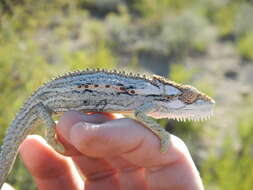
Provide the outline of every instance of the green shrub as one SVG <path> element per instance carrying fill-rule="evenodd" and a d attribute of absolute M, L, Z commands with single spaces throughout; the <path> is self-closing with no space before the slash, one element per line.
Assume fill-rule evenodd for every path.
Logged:
<path fill-rule="evenodd" d="M 197 0 L 190 1 L 184 0 L 140 0 L 136 1 L 134 6 L 136 10 L 140 12 L 142 15 L 150 17 L 151 16 L 158 16 L 158 17 L 165 13 L 169 11 L 176 12 L 177 12 L 185 8 L 188 8 L 192 6 Z"/>
<path fill-rule="evenodd" d="M 242 57 L 250 60 L 253 60 L 253 32 L 250 32 L 248 33 L 239 39 L 238 40 L 237 48 L 239 52 Z"/>
<path fill-rule="evenodd" d="M 236 15 L 235 22 L 235 27 L 234 31 L 237 38 L 243 37 L 245 35 L 251 31 L 253 31 L 253 26 L 252 22 L 253 18 L 253 4 L 248 3 L 244 3 L 240 5 L 238 5 L 239 7 Z"/>
<path fill-rule="evenodd" d="M 233 134 L 229 133 L 225 136 L 224 142 L 217 152 L 211 153 L 207 160 L 203 163 L 202 172 L 204 181 L 209 190 L 210 189 L 228 190 L 226 189 L 235 190 L 239 189 L 244 190 L 251 190 L 252 188 L 253 171 L 252 156 L 252 152 L 253 138 L 252 140 L 253 132 L 253 125 L 252 110 L 247 110 L 247 112 L 243 111 L 241 117 L 238 122 L 237 127 L 237 133 Z M 252 107 L 252 103 L 247 105 Z M 234 135 L 237 134 L 238 136 Z"/>
<path fill-rule="evenodd" d="M 179 83 L 189 83 L 192 79 L 193 75 L 198 71 L 195 69 L 186 69 L 184 65 L 180 64 L 171 64 L 170 66 L 170 70 L 169 79 L 170 79 Z"/>
<path fill-rule="evenodd" d="M 88 68 L 98 68 L 111 69 L 115 67 L 116 65 L 116 59 L 112 54 L 108 48 L 103 44 L 105 43 L 100 43 L 97 50 L 93 52 L 88 52 L 82 51 L 80 50 L 67 55 L 66 54 L 65 59 L 68 66 L 69 64 L 70 70 L 80 70 Z"/>
<path fill-rule="evenodd" d="M 234 30 L 235 22 L 236 11 L 237 9 L 236 5 L 232 5 L 230 6 L 225 6 L 219 10 L 217 12 L 214 16 L 214 20 L 216 25 L 217 25 L 219 32 L 220 35 L 222 36 L 226 36 L 232 34 L 233 34 Z"/>

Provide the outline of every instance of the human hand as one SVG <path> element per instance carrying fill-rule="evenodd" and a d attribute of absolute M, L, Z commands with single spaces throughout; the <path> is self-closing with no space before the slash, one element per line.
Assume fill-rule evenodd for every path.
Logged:
<path fill-rule="evenodd" d="M 22 144 L 20 148 L 21 156 L 26 166 L 34 178 L 39 190 L 61 189 L 82 190 L 80 189 L 91 190 L 126 190 L 128 189 L 149 190 L 153 189 L 158 190 L 203 190 L 203 186 L 197 170 L 185 145 L 180 139 L 171 134 L 170 145 L 166 153 L 160 153 L 160 141 L 151 131 L 144 127 L 138 122 L 134 120 L 125 118 L 116 119 L 114 115 L 108 114 L 94 114 L 86 115 L 76 112 L 68 112 L 62 116 L 57 125 L 57 130 L 59 138 L 66 149 L 65 154 L 71 157 L 66 157 L 54 151 L 41 137 L 33 135 L 28 137 Z M 84 180 L 80 177 L 73 163 L 79 168 L 80 174 L 84 176 Z"/>

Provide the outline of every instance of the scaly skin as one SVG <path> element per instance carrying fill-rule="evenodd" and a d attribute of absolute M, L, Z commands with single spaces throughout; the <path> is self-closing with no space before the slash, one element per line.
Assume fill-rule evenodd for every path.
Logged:
<path fill-rule="evenodd" d="M 143 122 L 147 128 L 160 138 L 161 142 L 161 152 L 166 152 L 168 148 L 169 138 L 169 134 L 152 119 L 149 117 L 158 118 L 168 118 L 182 120 L 188 119 L 193 120 L 205 119 L 211 115 L 214 102 L 211 98 L 192 87 L 187 85 L 181 85 L 158 76 L 154 76 L 151 78 L 142 77 L 138 75 L 127 74 L 114 71 L 109 71 L 99 70 L 93 71 L 86 70 L 66 74 L 55 79 L 43 85 L 30 97 L 16 116 L 9 128 L 3 142 L 0 155 L 0 188 L 6 179 L 18 152 L 18 147 L 36 125 L 38 121 L 44 122 L 47 126 L 47 140 L 59 153 L 63 150 L 61 145 L 55 141 L 55 123 L 50 115 L 65 112 L 72 110 L 90 112 L 94 112 L 99 111 L 117 113 L 133 113 L 139 121 Z"/>

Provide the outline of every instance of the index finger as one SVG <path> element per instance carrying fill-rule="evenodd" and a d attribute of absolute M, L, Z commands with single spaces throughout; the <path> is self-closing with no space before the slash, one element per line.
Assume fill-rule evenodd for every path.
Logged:
<path fill-rule="evenodd" d="M 203 189 L 203 187 L 198 172 L 184 143 L 178 138 L 174 136 L 171 136 L 170 145 L 166 153 L 160 153 L 160 141 L 152 132 L 133 119 L 122 119 L 110 120 L 103 123 L 95 124 L 88 123 L 82 120 L 79 121 L 75 124 L 69 127 L 66 134 L 59 128 L 61 135 L 79 151 L 85 155 L 92 157 L 101 158 L 116 157 L 118 156 L 128 161 L 134 165 L 141 167 L 146 168 L 146 176 L 147 182 L 151 188 L 158 189 L 173 189 L 177 188 L 186 189 Z"/>

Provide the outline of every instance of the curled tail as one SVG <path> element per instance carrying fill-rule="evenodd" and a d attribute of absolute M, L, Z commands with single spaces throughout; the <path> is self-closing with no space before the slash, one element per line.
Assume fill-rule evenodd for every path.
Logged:
<path fill-rule="evenodd" d="M 31 111 L 32 112 L 20 112 L 16 117 L 8 129 L 2 145 L 1 147 L 0 158 L 0 189 L 5 181 L 12 167 L 18 153 L 18 149 L 20 145 L 25 138 L 31 131 L 34 125 L 34 122 L 38 121 L 37 120 L 37 114 Z"/>
<path fill-rule="evenodd" d="M 9 173 L 15 161 L 18 151 L 18 146 L 17 148 L 14 144 L 13 146 L 12 140 L 5 138 L 4 141 L 3 145 L 1 146 L 0 159 L 0 188 L 1 188 L 3 184 L 6 180 L 7 176 Z"/>

